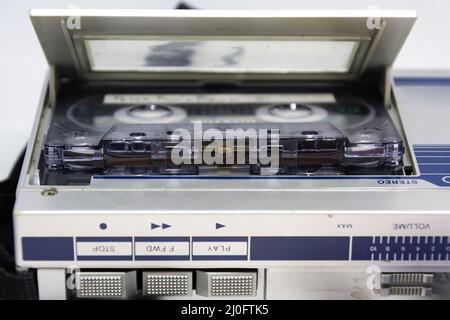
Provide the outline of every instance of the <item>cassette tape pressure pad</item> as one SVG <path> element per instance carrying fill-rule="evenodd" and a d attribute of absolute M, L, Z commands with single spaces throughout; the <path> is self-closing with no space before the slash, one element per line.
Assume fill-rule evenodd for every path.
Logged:
<path fill-rule="evenodd" d="M 439 101 L 425 102 L 428 90 L 412 87 L 395 86 L 389 72 L 416 19 L 415 11 L 206 11 L 48 10 L 32 10 L 31 18 L 50 67 L 18 188 L 14 218 L 17 267 L 21 270 L 36 270 L 40 298 L 227 299 L 260 299 L 341 298 L 345 299 L 450 298 L 450 256 L 450 132 L 438 122 L 450 115 L 449 110 L 439 107 Z"/>

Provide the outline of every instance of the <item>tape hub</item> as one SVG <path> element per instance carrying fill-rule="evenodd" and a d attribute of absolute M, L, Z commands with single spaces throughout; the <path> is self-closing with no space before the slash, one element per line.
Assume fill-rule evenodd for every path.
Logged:
<path fill-rule="evenodd" d="M 311 115 L 313 112 L 311 108 L 305 105 L 299 105 L 295 103 L 290 103 L 292 104 L 286 104 L 274 106 L 269 110 L 269 113 L 274 116 L 276 116 L 282 118 L 294 119 L 295 118 L 303 118 Z"/>
<path fill-rule="evenodd" d="M 114 114 L 115 119 L 122 123 L 169 123 L 178 122 L 182 120 L 186 117 L 186 111 L 179 107 L 165 105 L 149 104 L 144 105 L 134 105 L 124 108 L 118 109 Z"/>
<path fill-rule="evenodd" d="M 266 122 L 275 122 L 279 123 L 284 122 L 317 122 L 322 121 L 327 118 L 328 112 L 323 108 L 319 106 L 293 103 L 284 104 L 265 106 L 261 107 L 256 110 L 256 114 L 259 119 Z"/>

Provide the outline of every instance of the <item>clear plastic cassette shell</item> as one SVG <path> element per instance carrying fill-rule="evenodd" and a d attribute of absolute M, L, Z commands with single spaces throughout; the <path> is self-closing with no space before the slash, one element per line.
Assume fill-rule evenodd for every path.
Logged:
<path fill-rule="evenodd" d="M 150 175 L 182 174 L 187 175 L 234 173 L 252 175 L 346 174 L 351 171 L 364 174 L 370 169 L 385 173 L 394 173 L 401 169 L 404 150 L 402 138 L 384 107 L 370 104 L 350 96 L 339 97 L 335 103 L 298 104 L 294 101 L 287 104 L 188 104 L 168 105 L 148 104 L 144 105 L 104 104 L 104 95 L 94 95 L 70 104 L 59 106 L 56 110 L 44 144 L 44 155 L 45 165 L 49 171 L 76 172 L 94 172 L 93 174 L 131 175 L 135 174 Z M 252 162 L 245 157 L 245 162 L 213 164 L 197 159 L 209 142 L 197 141 L 194 133 L 195 125 L 201 123 L 203 132 L 213 129 L 224 133 L 228 130 L 254 131 L 265 130 L 270 134 L 266 144 L 250 145 L 248 137 L 244 134 L 235 136 L 235 145 L 221 149 L 224 158 L 231 153 L 257 151 L 265 147 L 269 153 L 276 149 L 278 156 L 278 166 L 269 170 L 267 165 L 258 161 Z M 173 137 L 182 129 L 192 134 L 182 155 L 192 160 L 182 164 L 174 163 L 171 154 L 180 141 Z"/>

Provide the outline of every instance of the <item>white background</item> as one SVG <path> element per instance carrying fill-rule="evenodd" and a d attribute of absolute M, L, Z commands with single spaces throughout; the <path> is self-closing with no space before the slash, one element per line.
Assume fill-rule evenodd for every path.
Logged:
<path fill-rule="evenodd" d="M 0 181 L 7 177 L 16 159 L 26 144 L 29 136 L 45 75 L 47 64 L 36 37 L 28 16 L 30 8 L 66 8 L 70 6 L 77 6 L 81 8 L 130 8 L 169 9 L 176 5 L 178 1 L 164 0 L 128 0 L 124 1 L 110 0 L 75 0 L 69 1 L 43 0 L 39 1 L 23 0 L 0 0 L 0 95 Z M 292 0 L 191 0 L 190 4 L 198 8 L 207 9 L 364 9 L 374 5 L 382 9 L 417 9 L 419 18 L 395 65 L 396 71 L 415 70 L 444 74 L 450 73 L 450 38 L 449 34 L 450 12 L 450 1 L 446 0 L 319 0 L 300 1 Z"/>

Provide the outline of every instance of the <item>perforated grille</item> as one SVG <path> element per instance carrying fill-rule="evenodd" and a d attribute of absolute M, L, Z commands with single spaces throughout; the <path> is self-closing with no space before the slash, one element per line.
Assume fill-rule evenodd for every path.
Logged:
<path fill-rule="evenodd" d="M 253 275 L 212 275 L 211 278 L 211 292 L 210 290 L 212 296 L 226 296 L 247 295 L 249 296 L 254 294 L 255 279 Z"/>
<path fill-rule="evenodd" d="M 124 286 L 123 275 L 106 275 L 84 274 L 78 274 L 78 283 L 79 287 L 77 291 L 77 297 L 82 298 L 120 297 L 124 295 Z"/>
<path fill-rule="evenodd" d="M 144 274 L 144 283 L 143 287 L 145 295 L 168 296 L 181 295 L 192 295 L 192 273 L 166 273 L 148 272 Z"/>
<path fill-rule="evenodd" d="M 390 273 L 391 279 L 391 281 L 394 283 L 411 284 L 422 283 L 424 284 L 432 282 L 433 278 L 433 274 L 417 273 L 392 273 L 391 275 Z"/>
<path fill-rule="evenodd" d="M 389 295 L 400 296 L 429 296 L 431 293 L 432 289 L 430 288 L 414 286 L 394 286 L 396 287 L 391 287 L 387 290 L 389 290 Z"/>

